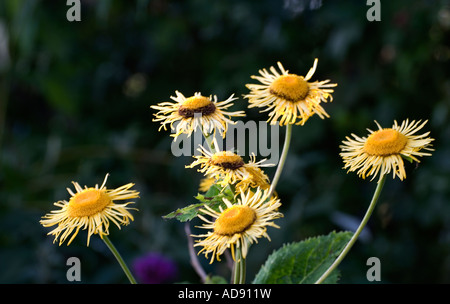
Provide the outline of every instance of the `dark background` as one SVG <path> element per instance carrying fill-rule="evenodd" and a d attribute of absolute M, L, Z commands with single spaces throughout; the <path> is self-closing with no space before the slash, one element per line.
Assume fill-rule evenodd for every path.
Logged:
<path fill-rule="evenodd" d="M 273 242 L 264 239 L 250 249 L 247 278 L 249 282 L 270 253 L 283 244 L 336 230 L 353 229 L 352 220 L 358 223 L 369 203 L 377 182 L 359 179 L 355 173 L 346 174 L 339 154 L 341 141 L 351 133 L 366 136 L 366 128 L 375 129 L 374 119 L 389 128 L 395 120 L 430 120 L 422 132 L 431 131 L 436 151 L 417 165 L 408 163 L 406 181 L 388 179 L 367 230 L 341 265 L 341 283 L 366 283 L 367 259 L 374 256 L 381 260 L 381 283 L 450 283 L 450 206 L 449 202 L 450 134 L 449 121 L 450 87 L 449 73 L 450 1 L 382 1 L 380 22 L 368 22 L 366 1 L 249 1 L 170 1 L 166 0 L 136 1 L 82 0 L 81 22 L 68 22 L 65 1 L 7 0 L 0 4 L 0 283 L 66 283 L 67 257 L 80 257 L 82 268 L 82 283 L 126 283 L 127 279 L 99 237 L 92 237 L 90 247 L 86 247 L 86 232 L 82 231 L 70 246 L 58 246 L 39 223 L 40 217 L 54 208 L 53 202 L 69 198 L 66 188 L 74 181 L 91 186 L 102 182 L 106 172 L 112 174 L 107 185 L 113 188 L 133 181 L 141 193 L 134 222 L 120 230 L 112 226 L 110 238 L 128 263 L 149 252 L 157 252 L 173 260 L 179 270 L 176 282 L 200 282 L 190 266 L 183 224 L 174 220 L 164 221 L 161 216 L 195 201 L 200 173 L 183 167 L 192 161 L 191 157 L 174 157 L 171 153 L 169 132 L 158 132 L 159 124 L 152 121 L 150 105 L 168 100 L 178 90 L 188 96 L 198 92 L 224 99 L 235 93 L 239 98 L 233 109 L 247 109 L 245 83 L 255 82 L 249 76 L 280 61 L 291 72 L 305 75 L 317 57 L 320 63 L 312 80 L 329 79 L 337 84 L 333 103 L 323 105 L 331 117 L 323 120 L 315 116 L 302 127 L 294 126 L 291 150 L 278 189 L 285 217 L 277 221 L 281 228 L 268 230 Z M 225 262 L 209 265 L 203 254 L 199 259 L 207 271 L 229 277 Z M 265 120 L 267 116 L 252 110 L 247 112 L 247 120 Z M 341 223 L 342 215 L 353 217 Z M 269 168 L 266 173 L 273 177 L 274 170 Z"/>

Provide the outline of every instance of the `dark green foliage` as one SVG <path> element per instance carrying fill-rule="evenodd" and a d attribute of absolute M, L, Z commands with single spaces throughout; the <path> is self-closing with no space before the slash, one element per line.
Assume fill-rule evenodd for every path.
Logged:
<path fill-rule="evenodd" d="M 314 284 L 331 265 L 341 252 L 352 236 L 350 232 L 333 232 L 327 235 L 312 237 L 300 242 L 285 244 L 279 249 L 272 253 L 254 279 L 253 283 L 258 284 Z M 335 269 L 322 283 L 337 283 L 339 278 L 338 274 L 339 270 Z"/>
<path fill-rule="evenodd" d="M 189 221 L 193 219 L 199 214 L 204 214 L 201 211 L 202 207 L 206 205 L 214 210 L 218 211 L 220 206 L 221 207 L 226 210 L 226 206 L 223 199 L 226 199 L 233 204 L 234 200 L 234 193 L 229 186 L 223 188 L 217 185 L 213 185 L 205 194 L 199 194 L 194 198 L 197 202 L 171 212 L 163 217 L 165 219 L 176 219 L 182 222 Z"/>
<path fill-rule="evenodd" d="M 126 278 L 102 242 L 94 236 L 86 249 L 86 234 L 82 231 L 70 246 L 58 247 L 46 233 L 51 230 L 38 225 L 40 217 L 54 208 L 52 203 L 70 197 L 66 190 L 72 180 L 89 186 L 101 183 L 106 173 L 111 173 L 107 186 L 114 188 L 133 181 L 141 194 L 136 203 L 135 221 L 119 230 L 112 226 L 110 238 L 127 261 L 150 251 L 158 251 L 176 260 L 180 269 L 179 281 L 199 282 L 189 262 L 184 224 L 176 220 L 165 220 L 161 217 L 194 201 L 201 174 L 184 166 L 194 160 L 188 156 L 174 157 L 171 153 L 169 131 L 158 132 L 159 125 L 151 121 L 154 112 L 149 106 L 169 99 L 178 90 L 188 96 L 196 92 L 215 94 L 221 99 L 249 93 L 244 84 L 254 82 L 249 76 L 280 61 L 292 73 L 306 74 L 316 57 L 320 60 L 312 81 L 328 79 L 337 84 L 333 102 L 323 105 L 331 118 L 312 117 L 304 126 L 294 126 L 290 153 L 277 188 L 285 217 L 276 222 L 282 228 L 269 230 L 271 242 L 264 240 L 252 247 L 247 264 L 249 279 L 255 275 L 269 254 L 286 243 L 297 242 L 335 230 L 355 230 L 352 221 L 335 221 L 343 213 L 360 222 L 376 185 L 342 169 L 339 145 L 351 132 L 364 137 L 367 128 L 376 129 L 375 119 L 383 126 L 391 126 L 394 120 L 430 120 L 424 129 L 435 139 L 433 156 L 423 158 L 418 166 L 406 162 L 406 181 L 388 179 L 364 237 L 359 240 L 340 267 L 341 283 L 366 283 L 367 259 L 372 256 L 380 258 L 383 283 L 450 283 L 450 126 L 449 119 L 450 97 L 450 26 L 448 1 L 382 1 L 381 22 L 367 22 L 365 1 L 323 1 L 319 8 L 311 9 L 306 1 L 214 1 L 122 0 L 82 1 L 81 22 L 67 22 L 67 1 L 1 0 L 0 9 L 0 283 L 66 283 L 66 258 L 73 256 L 79 257 L 82 265 L 82 283 L 127 283 Z M 220 263 L 209 265 L 207 258 L 198 257 L 207 272 L 228 278 L 230 270 Z M 267 114 L 252 109 L 247 111 L 246 120 L 267 120 Z M 232 110 L 247 110 L 247 101 L 239 98 Z M 268 168 L 266 172 L 271 178 L 275 170 Z"/>

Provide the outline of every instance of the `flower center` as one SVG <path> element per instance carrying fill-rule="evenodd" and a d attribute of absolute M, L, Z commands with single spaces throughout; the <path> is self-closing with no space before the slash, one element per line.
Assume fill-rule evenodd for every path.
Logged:
<path fill-rule="evenodd" d="M 239 206 L 235 205 L 225 210 L 216 220 L 214 224 L 214 232 L 219 235 L 231 236 L 235 234 L 245 232 L 256 220 L 256 214 L 254 210 L 247 206 Z"/>
<path fill-rule="evenodd" d="M 269 92 L 277 97 L 282 98 L 288 101 L 295 102 L 303 100 L 306 98 L 309 92 L 309 86 L 307 82 L 303 77 L 293 74 L 289 74 L 287 75 L 283 75 L 279 77 L 271 84 L 269 88 Z"/>
<path fill-rule="evenodd" d="M 230 169 L 234 170 L 238 169 L 244 165 L 244 162 L 242 158 L 238 155 L 232 152 L 226 151 L 222 152 L 221 152 L 214 154 L 211 158 L 211 163 L 214 165 L 219 166 L 225 169 Z"/>
<path fill-rule="evenodd" d="M 389 128 L 374 132 L 368 137 L 364 146 L 364 151 L 370 155 L 386 156 L 394 154 L 398 154 L 406 146 L 407 142 L 407 137 L 401 133 L 395 130 Z"/>
<path fill-rule="evenodd" d="M 100 212 L 108 205 L 112 202 L 112 201 L 108 194 L 106 194 L 105 190 L 101 190 L 90 188 L 74 195 L 70 200 L 68 206 L 68 213 L 69 217 L 79 217 L 90 216 Z"/>
<path fill-rule="evenodd" d="M 216 108 L 213 102 L 209 98 L 202 96 L 194 96 L 186 99 L 180 107 L 179 106 L 178 113 L 179 115 L 186 118 L 194 117 L 194 114 L 199 113 L 197 114 L 208 115 L 214 113 Z"/>

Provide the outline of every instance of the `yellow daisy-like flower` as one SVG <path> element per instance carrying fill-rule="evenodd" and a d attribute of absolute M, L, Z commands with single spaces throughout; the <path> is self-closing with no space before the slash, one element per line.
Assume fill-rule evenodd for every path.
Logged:
<path fill-rule="evenodd" d="M 198 165 L 201 165 L 199 171 L 209 178 L 215 179 L 216 183 L 224 187 L 229 184 L 232 184 L 236 186 L 236 193 L 246 191 L 248 187 L 254 188 L 259 187 L 263 189 L 268 189 L 270 186 L 269 178 L 260 167 L 268 166 L 272 166 L 272 164 L 264 164 L 265 159 L 257 162 L 254 153 L 250 157 L 250 161 L 246 164 L 241 156 L 230 151 L 221 151 L 213 153 L 201 146 L 199 150 L 203 155 L 192 156 L 197 159 L 185 168 L 192 168 Z"/>
<path fill-rule="evenodd" d="M 172 136 L 176 139 L 179 135 L 184 133 L 190 136 L 197 128 L 201 129 L 204 134 L 213 134 L 217 129 L 223 137 L 227 130 L 229 124 L 235 124 L 231 119 L 232 116 L 245 116 L 245 111 L 228 112 L 224 111 L 233 105 L 232 101 L 237 100 L 232 95 L 224 101 L 218 101 L 216 95 L 208 97 L 203 96 L 198 92 L 191 97 L 187 98 L 181 93 L 176 90 L 176 97 L 169 97 L 176 102 L 165 102 L 150 107 L 157 110 L 154 121 L 161 121 L 161 128 L 167 129 L 166 125 L 169 124 L 172 130 L 177 131 Z M 175 122 L 178 122 L 176 128 L 173 127 Z"/>
<path fill-rule="evenodd" d="M 259 188 L 254 192 L 248 190 L 246 194 L 242 193 L 234 205 L 226 199 L 222 199 L 226 205 L 226 210 L 220 208 L 217 212 L 206 205 L 200 211 L 214 218 L 213 222 L 201 215 L 197 215 L 207 224 L 203 224 L 200 228 L 213 230 L 206 234 L 196 235 L 192 236 L 205 239 L 196 242 L 195 246 L 199 246 L 203 247 L 199 253 L 204 252 L 207 259 L 209 253 L 213 253 L 210 263 L 213 263 L 215 258 L 220 262 L 220 257 L 227 248 L 231 248 L 232 256 L 235 259 L 234 251 L 236 247 L 241 249 L 242 257 L 246 258 L 249 247 L 253 242 L 257 242 L 258 238 L 265 237 L 270 240 L 267 230 L 267 226 L 280 228 L 271 221 L 284 215 L 276 210 L 281 206 L 280 200 L 273 197 L 268 201 L 269 191 L 264 191 Z"/>
<path fill-rule="evenodd" d="M 215 178 L 211 177 L 204 177 L 200 182 L 199 187 L 199 191 L 202 192 L 207 192 L 211 187 L 212 186 L 216 183 Z"/>
<path fill-rule="evenodd" d="M 406 178 L 406 174 L 402 157 L 419 162 L 417 156 L 430 156 L 430 153 L 422 152 L 421 150 L 434 151 L 430 148 L 431 144 L 434 139 L 427 137 L 430 132 L 419 135 L 415 135 L 427 122 L 418 122 L 406 120 L 399 126 L 395 120 L 392 128 L 383 128 L 375 121 L 379 129 L 375 132 L 368 129 L 370 133 L 368 137 L 362 138 L 352 134 L 353 139 L 346 137 L 346 141 L 342 141 L 344 145 L 340 146 L 342 150 L 340 154 L 343 159 L 345 164 L 344 169 L 348 168 L 348 171 L 357 171 L 358 175 L 363 178 L 373 175 L 372 180 L 379 174 L 382 175 L 393 173 L 393 179 L 396 175 L 402 180 Z"/>
<path fill-rule="evenodd" d="M 317 65 L 318 59 L 315 59 L 314 64 L 305 77 L 288 73 L 279 61 L 277 64 L 281 72 L 280 74 L 272 65 L 269 72 L 265 69 L 259 71 L 261 76 L 251 76 L 251 78 L 258 80 L 262 84 L 247 84 L 246 87 L 252 92 L 245 96 L 249 101 L 249 108 L 257 107 L 262 108 L 267 107 L 263 112 L 270 111 L 268 122 L 275 124 L 279 121 L 280 126 L 290 124 L 303 125 L 312 115 L 316 114 L 323 119 L 325 117 L 329 117 L 321 105 L 322 102 L 332 101 L 332 94 L 334 90 L 330 88 L 338 85 L 329 83 L 330 80 L 310 82 L 309 81 L 315 72 Z"/>
<path fill-rule="evenodd" d="M 65 200 L 54 203 L 54 205 L 62 209 L 52 211 L 44 216 L 40 223 L 45 227 L 57 225 L 55 229 L 48 233 L 50 235 L 55 235 L 54 243 L 60 235 L 60 246 L 73 231 L 73 233 L 67 244 L 68 246 L 77 235 L 80 229 L 88 229 L 87 247 L 89 246 L 90 236 L 97 233 L 101 236 L 109 234 L 109 223 L 110 219 L 120 230 L 120 225 L 128 225 L 134 218 L 128 210 L 133 209 L 127 206 L 133 202 L 119 204 L 114 202 L 118 200 L 127 200 L 139 197 L 139 192 L 129 189 L 135 185 L 130 183 L 115 189 L 107 189 L 105 186 L 107 179 L 108 173 L 99 189 L 98 185 L 89 188 L 85 186 L 84 190 L 77 182 L 72 182 L 76 190 L 76 194 L 68 187 L 67 190 L 71 196 L 69 203 Z"/>

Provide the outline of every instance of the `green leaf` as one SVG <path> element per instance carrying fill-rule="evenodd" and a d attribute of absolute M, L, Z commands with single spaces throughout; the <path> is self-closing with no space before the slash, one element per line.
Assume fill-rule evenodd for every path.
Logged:
<path fill-rule="evenodd" d="M 229 186 L 222 188 L 218 185 L 214 185 L 204 194 L 198 194 L 195 198 L 200 202 L 193 204 L 189 205 L 183 208 L 178 209 L 162 217 L 165 219 L 176 219 L 182 222 L 190 221 L 194 218 L 199 214 L 203 214 L 200 210 L 206 205 L 207 205 L 214 210 L 219 210 L 220 206 L 224 207 L 226 205 L 223 201 L 224 198 L 228 199 L 230 202 L 234 202 L 234 194 L 232 190 Z"/>
<path fill-rule="evenodd" d="M 413 163 L 414 159 L 405 155 L 401 155 L 402 158 L 410 162 L 411 163 Z"/>
<path fill-rule="evenodd" d="M 205 280 L 205 284 L 228 284 L 228 281 L 224 278 L 220 276 L 210 276 L 208 275 Z"/>
<path fill-rule="evenodd" d="M 214 197 L 219 195 L 223 195 L 228 198 L 232 199 L 234 196 L 234 190 L 231 185 L 228 185 L 224 187 L 221 187 L 221 186 L 217 184 L 213 184 L 209 189 L 204 195 L 206 197 Z"/>
<path fill-rule="evenodd" d="M 328 269 L 351 238 L 353 232 L 332 232 L 327 235 L 310 238 L 303 241 L 282 245 L 284 246 L 271 254 L 254 279 L 254 284 L 312 284 L 316 282 L 324 272 Z M 338 273 L 336 268 L 323 283 L 337 283 L 338 279 Z"/>
<path fill-rule="evenodd" d="M 162 217 L 165 219 L 174 219 L 174 218 L 182 222 L 190 221 L 198 215 L 200 208 L 201 208 L 206 204 L 202 203 L 198 203 L 196 204 L 192 204 L 186 207 L 178 209 Z"/>

